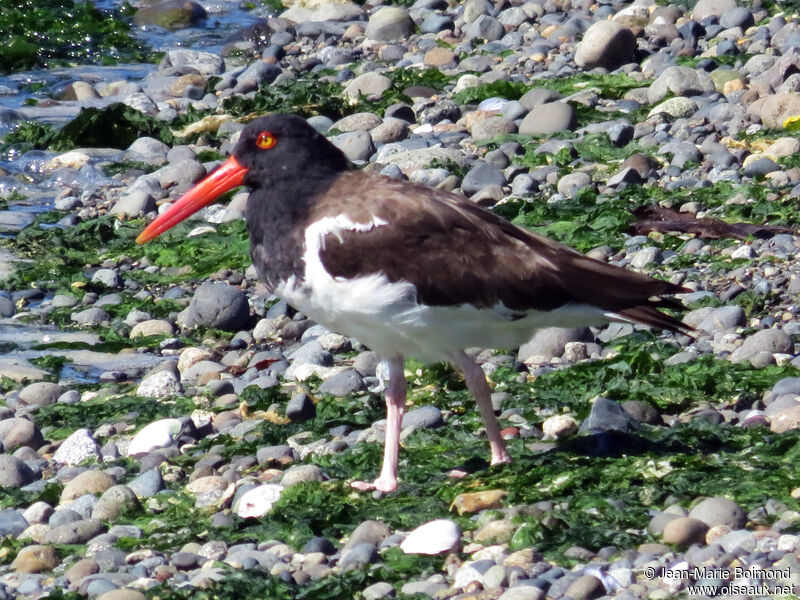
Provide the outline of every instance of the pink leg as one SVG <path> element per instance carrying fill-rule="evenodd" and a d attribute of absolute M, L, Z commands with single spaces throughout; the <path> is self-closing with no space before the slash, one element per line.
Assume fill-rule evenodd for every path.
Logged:
<path fill-rule="evenodd" d="M 454 361 L 464 374 L 468 388 L 474 396 L 486 430 L 491 452 L 491 464 L 495 465 L 512 461 L 500 432 L 491 403 L 491 392 L 482 369 L 470 358 L 464 353 L 460 353 L 454 357 Z"/>
<path fill-rule="evenodd" d="M 384 492 L 391 492 L 395 490 L 398 484 L 397 471 L 399 448 L 399 440 L 403 415 L 405 411 L 406 393 L 407 385 L 404 373 L 404 361 L 402 357 L 394 357 L 388 360 L 389 366 L 389 382 L 385 394 L 387 416 L 383 463 L 380 475 L 373 483 L 357 481 L 350 483 L 355 488 L 364 491 L 373 489 Z"/>

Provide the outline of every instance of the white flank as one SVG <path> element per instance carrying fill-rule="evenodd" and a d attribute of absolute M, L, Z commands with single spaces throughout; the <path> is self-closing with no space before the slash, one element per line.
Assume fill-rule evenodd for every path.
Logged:
<path fill-rule="evenodd" d="M 324 247 L 324 237 L 332 233 L 341 239 L 342 231 L 369 231 L 389 224 L 379 217 L 368 223 L 355 223 L 344 215 L 324 218 L 306 229 L 304 254 L 305 272 L 301 282 L 292 276 L 274 291 L 286 301 L 317 322 L 334 331 L 355 338 L 383 356 L 409 356 L 428 361 L 450 360 L 455 354 L 469 347 L 515 348 L 527 341 L 535 330 L 544 327 L 572 327 L 581 325 L 605 323 L 613 319 L 601 309 L 588 305 L 570 304 L 551 311 L 528 311 L 520 318 L 520 313 L 499 304 L 491 308 L 478 308 L 469 304 L 454 306 L 430 306 L 418 303 L 415 287 L 409 282 L 391 282 L 381 273 L 352 278 L 332 277 L 321 262 L 319 254 Z"/>

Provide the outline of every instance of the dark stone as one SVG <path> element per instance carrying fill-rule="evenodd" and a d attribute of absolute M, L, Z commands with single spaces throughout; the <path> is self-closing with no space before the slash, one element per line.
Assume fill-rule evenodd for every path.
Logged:
<path fill-rule="evenodd" d="M 360 374 L 354 370 L 347 370 L 331 377 L 322 383 L 319 387 L 319 392 L 337 397 L 342 397 L 364 389 L 364 383 Z"/>
<path fill-rule="evenodd" d="M 332 541 L 324 537 L 312 537 L 305 545 L 302 550 L 302 553 L 306 554 L 314 552 L 320 552 L 326 555 L 333 555 L 336 551 L 336 547 Z"/>
<path fill-rule="evenodd" d="M 601 397 L 597 397 L 594 401 L 589 415 L 583 422 L 578 432 L 587 433 L 594 433 L 612 431 L 620 431 L 624 432 L 629 430 L 633 427 L 635 423 L 631 415 L 624 410 L 622 406 L 618 402 Z"/>
<path fill-rule="evenodd" d="M 293 395 L 287 404 L 286 411 L 286 415 L 289 420 L 295 423 L 301 423 L 313 419 L 316 415 L 316 408 L 310 396 L 304 392 L 298 392 Z"/>
<path fill-rule="evenodd" d="M 238 331 L 246 328 L 250 320 L 249 307 L 246 295 L 240 290 L 231 286 L 224 282 L 208 282 L 201 285 L 194 294 L 189 306 L 188 326 L 198 325 L 209 328 L 220 329 L 227 331 Z"/>
<path fill-rule="evenodd" d="M 428 405 L 413 409 L 403 416 L 401 428 L 407 428 L 412 427 L 416 429 L 425 429 L 441 427 L 444 423 L 440 409 L 432 405 Z"/>

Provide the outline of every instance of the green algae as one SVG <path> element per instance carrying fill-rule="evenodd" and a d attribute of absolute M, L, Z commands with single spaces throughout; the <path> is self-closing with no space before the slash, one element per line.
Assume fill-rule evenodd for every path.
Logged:
<path fill-rule="evenodd" d="M 106 395 L 76 404 L 54 404 L 39 408 L 36 413 L 37 426 L 51 428 L 49 434 L 54 439 L 63 439 L 76 430 L 82 428 L 94 429 L 103 424 L 118 422 L 122 420 L 129 420 L 139 427 L 159 419 L 180 417 L 191 413 L 196 407 L 192 400 L 184 397 L 177 397 L 166 399 L 145 398 L 123 393 L 119 394 Z"/>
<path fill-rule="evenodd" d="M 110 64 L 124 61 L 143 62 L 148 59 L 147 49 L 130 35 L 130 27 L 125 19 L 130 13 L 130 8 L 127 4 L 121 9 L 111 12 L 98 9 L 90 2 L 74 2 L 70 0 L 0 0 L 0 12 L 4 16 L 0 22 L 0 43 L 4 49 L 0 56 L 0 71 L 7 73 L 22 70 L 67 64 L 76 62 Z"/>
<path fill-rule="evenodd" d="M 351 98 L 345 94 L 343 85 L 317 75 L 310 75 L 263 85 L 257 90 L 252 98 L 235 96 L 225 100 L 222 105 L 226 111 L 238 118 L 256 113 L 292 113 L 307 117 L 318 115 L 325 115 L 335 120 L 359 112 L 374 112 L 380 114 L 389 106 L 398 102 L 411 103 L 411 99 L 404 94 L 404 90 L 413 86 L 424 86 L 440 91 L 452 79 L 435 69 L 397 68 L 381 73 L 391 80 L 392 86 L 381 95 L 380 99 L 370 100 L 362 96 L 356 99 Z"/>
<path fill-rule="evenodd" d="M 140 260 L 145 257 L 153 264 L 169 270 L 166 274 L 150 274 L 142 270 L 126 271 L 126 276 L 147 285 L 166 285 L 194 278 L 204 278 L 222 268 L 244 271 L 250 264 L 248 239 L 244 221 L 218 225 L 218 232 L 187 238 L 194 224 L 184 222 L 148 244 L 138 245 L 134 241 L 143 227 L 142 220 L 131 220 L 123 223 L 111 215 L 85 221 L 66 229 L 41 227 L 61 217 L 62 213 L 54 212 L 38 216 L 34 223 L 22 230 L 16 238 L 0 240 L 1 244 L 12 250 L 18 257 L 32 261 L 19 263 L 17 272 L 0 283 L 0 289 L 23 289 L 34 284 L 43 289 L 60 290 L 74 289 L 73 282 L 90 288 L 84 266 L 126 257 L 132 260 Z M 154 303 L 150 308 L 158 312 L 159 306 L 173 308 L 170 304 Z"/>
<path fill-rule="evenodd" d="M 32 121 L 23 122 L 12 132 L 5 136 L 3 143 L 4 148 L 14 147 L 20 150 L 39 149 L 48 149 L 61 152 L 80 147 L 127 149 L 137 139 L 144 136 L 153 137 L 167 144 L 174 144 L 175 140 L 167 124 L 118 101 L 103 108 L 82 108 L 79 114 L 61 128 L 56 130 L 51 125 Z"/>

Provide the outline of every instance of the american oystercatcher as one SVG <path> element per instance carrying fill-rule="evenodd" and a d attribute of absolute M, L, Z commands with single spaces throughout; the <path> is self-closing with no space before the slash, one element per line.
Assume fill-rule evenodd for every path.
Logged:
<path fill-rule="evenodd" d="M 463 371 L 467 385 L 475 398 L 486 429 L 493 465 L 510 461 L 490 402 L 490 389 L 482 369 L 464 352 L 469 347 L 516 348 L 541 327 L 571 327 L 621 321 L 686 333 L 691 328 L 658 309 L 683 309 L 678 301 L 664 296 L 688 291 L 682 287 L 591 259 L 540 235 L 519 228 L 458 195 L 353 169 L 343 153 L 301 118 L 289 115 L 273 115 L 252 120 L 242 131 L 231 157 L 170 207 L 143 231 L 136 242 L 148 241 L 215 200 L 220 194 L 243 184 L 253 189 L 245 208 L 253 261 L 260 277 L 274 293 L 317 322 L 334 331 L 356 338 L 388 361 L 389 381 L 386 390 L 387 419 L 383 464 L 379 477 L 373 483 L 355 482 L 357 489 L 396 490 L 399 438 L 406 399 L 404 357 L 451 362 Z"/>

